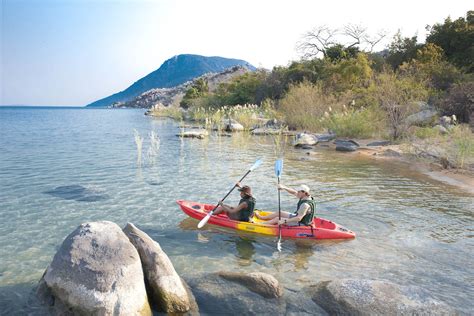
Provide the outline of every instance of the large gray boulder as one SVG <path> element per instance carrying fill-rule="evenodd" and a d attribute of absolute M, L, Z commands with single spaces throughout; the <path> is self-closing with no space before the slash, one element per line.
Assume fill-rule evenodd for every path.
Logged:
<path fill-rule="evenodd" d="M 137 228 L 129 222 L 123 230 L 138 251 L 140 256 L 145 276 L 147 283 L 151 289 L 151 293 L 150 297 L 152 301 L 156 303 L 158 308 L 163 311 L 169 313 L 183 313 L 189 311 L 191 306 L 189 297 L 186 289 L 169 258 L 161 248 L 159 244 L 152 239 L 145 233 Z"/>
<path fill-rule="evenodd" d="M 42 278 L 38 290 L 38 294 L 42 300 L 50 305 L 53 313 L 64 315 L 151 315 L 151 311 L 148 301 L 141 262 L 138 252 L 128 239 L 119 226 L 111 222 L 103 221 L 82 224 L 65 239 Z"/>
<path fill-rule="evenodd" d="M 408 116 L 405 120 L 405 123 L 409 126 L 424 126 L 431 125 L 435 122 L 438 115 L 438 111 L 431 109 L 426 109 Z"/>
<path fill-rule="evenodd" d="M 314 286 L 309 287 L 308 291 L 315 303 L 322 307 L 328 314 L 333 315 L 455 315 L 456 311 L 442 302 L 435 299 L 426 291 L 420 287 L 412 286 L 402 286 L 386 281 L 378 281 L 354 279 L 344 279 L 340 280 L 321 282 Z"/>
<path fill-rule="evenodd" d="M 235 120 L 233 119 L 223 119 L 223 125 L 225 130 L 229 132 L 235 132 L 242 131 L 244 130 L 244 126 Z"/>

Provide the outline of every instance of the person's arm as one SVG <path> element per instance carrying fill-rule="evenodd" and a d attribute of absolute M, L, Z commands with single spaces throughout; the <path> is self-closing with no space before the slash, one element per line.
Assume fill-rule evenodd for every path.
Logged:
<path fill-rule="evenodd" d="M 281 184 L 279 184 L 278 187 L 278 189 L 287 191 L 288 193 L 292 195 L 297 196 L 297 191 L 293 189 L 288 187 Z"/>
<path fill-rule="evenodd" d="M 306 214 L 310 208 L 310 207 L 307 203 L 303 203 L 300 207 L 297 212 L 298 215 L 292 218 L 289 218 L 281 219 L 279 223 L 281 224 L 285 224 L 290 223 L 297 222 L 301 221 Z"/>

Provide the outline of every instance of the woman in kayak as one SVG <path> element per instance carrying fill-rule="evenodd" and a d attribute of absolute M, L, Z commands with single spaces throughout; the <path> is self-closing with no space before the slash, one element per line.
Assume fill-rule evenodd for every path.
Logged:
<path fill-rule="evenodd" d="M 305 185 L 301 185 L 297 190 L 287 187 L 283 185 L 279 184 L 277 189 L 286 191 L 290 194 L 293 195 L 299 199 L 296 211 L 293 213 L 282 211 L 281 214 L 281 220 L 279 220 L 279 212 L 274 212 L 265 216 L 261 216 L 256 213 L 255 212 L 255 216 L 260 219 L 266 221 L 260 224 L 267 225 L 274 225 L 278 224 L 290 226 L 298 226 L 303 225 L 307 226 L 312 225 L 313 220 L 315 215 L 315 208 L 316 204 L 313 198 L 310 194 L 310 188 Z"/>
<path fill-rule="evenodd" d="M 248 185 L 242 186 L 239 182 L 235 185 L 239 188 L 241 199 L 238 206 L 234 207 L 227 205 L 223 204 L 223 202 L 219 200 L 219 206 L 213 214 L 216 215 L 224 212 L 231 219 L 240 221 L 249 222 L 254 213 L 254 210 L 256 201 L 252 194 L 251 189 Z"/>

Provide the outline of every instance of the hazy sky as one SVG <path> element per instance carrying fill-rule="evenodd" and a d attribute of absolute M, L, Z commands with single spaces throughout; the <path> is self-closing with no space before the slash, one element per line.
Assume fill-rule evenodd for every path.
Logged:
<path fill-rule="evenodd" d="M 418 34 L 420 40 L 425 40 L 425 25 L 441 22 L 449 15 L 454 18 L 465 15 L 472 6 L 468 0 L 432 1 L 356 1 L 352 0 L 324 1 L 309 0 L 275 1 L 242 0 L 234 1 L 211 1 L 205 0 L 171 1 L 118 0 L 114 1 L 68 0 L 1 0 L 1 95 L 0 104 L 63 105 L 83 105 L 124 89 L 135 81 L 158 68 L 165 60 L 177 54 L 188 53 L 244 59 L 256 66 L 271 68 L 275 65 L 286 65 L 291 59 L 299 59 L 294 46 L 303 33 L 318 25 L 337 27 L 349 23 L 366 25 L 373 33 L 383 28 L 392 36 L 399 28 L 406 37 Z"/>

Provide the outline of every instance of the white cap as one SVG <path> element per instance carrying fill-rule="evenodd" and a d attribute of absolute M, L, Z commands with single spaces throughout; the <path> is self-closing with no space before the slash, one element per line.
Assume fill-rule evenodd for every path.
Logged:
<path fill-rule="evenodd" d="M 310 188 L 306 185 L 302 185 L 298 187 L 298 191 L 303 191 L 309 194 L 310 192 Z"/>

